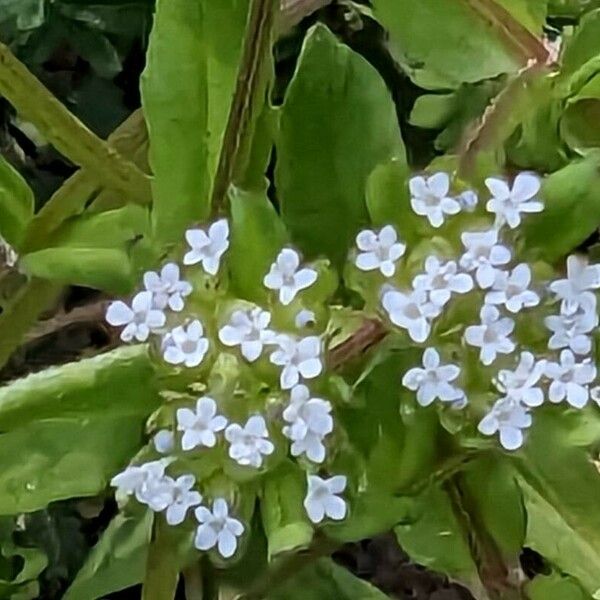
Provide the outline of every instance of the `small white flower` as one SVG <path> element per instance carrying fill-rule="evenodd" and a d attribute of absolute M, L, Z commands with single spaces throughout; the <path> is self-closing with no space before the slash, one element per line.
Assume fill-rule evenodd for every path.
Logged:
<path fill-rule="evenodd" d="M 342 520 L 346 516 L 347 510 L 346 502 L 341 498 L 338 495 L 344 492 L 347 484 L 347 478 L 344 476 L 334 476 L 328 479 L 323 479 L 315 475 L 308 475 L 308 490 L 303 504 L 309 518 L 315 524 L 321 523 L 326 516 L 334 520 Z"/>
<path fill-rule="evenodd" d="M 497 305 L 500 304 L 505 306 L 511 313 L 517 313 L 524 307 L 532 307 L 539 304 L 540 298 L 538 294 L 528 289 L 531 282 L 531 272 L 530 268 L 525 262 L 516 266 L 510 274 L 504 271 L 497 271 L 495 280 L 491 290 L 486 294 L 485 303 Z"/>
<path fill-rule="evenodd" d="M 513 352 L 515 348 L 515 344 L 509 337 L 514 329 L 514 321 L 507 317 L 500 318 L 500 313 L 494 306 L 488 305 L 484 305 L 480 312 L 481 325 L 475 325 L 467 327 L 465 331 L 465 339 L 468 344 L 480 348 L 480 359 L 483 364 L 487 366 L 493 363 L 498 353 L 503 354 L 508 354 Z"/>
<path fill-rule="evenodd" d="M 203 396 L 197 400 L 195 412 L 188 408 L 179 408 L 176 413 L 178 431 L 182 431 L 183 433 L 181 444 L 184 451 L 191 450 L 199 446 L 204 447 L 214 447 L 216 443 L 216 433 L 224 430 L 227 425 L 227 419 L 223 416 L 217 414 L 217 406 L 215 401 L 211 397 Z"/>
<path fill-rule="evenodd" d="M 537 385 L 543 374 L 546 364 L 546 360 L 537 360 L 531 352 L 521 352 L 520 359 L 518 365 L 514 371 L 504 369 L 500 370 L 497 379 L 497 385 L 498 389 L 512 399 L 520 402 L 530 407 L 540 406 L 543 402 L 544 398 L 543 390 Z"/>
<path fill-rule="evenodd" d="M 552 380 L 549 390 L 549 400 L 554 403 L 559 403 L 566 399 L 569 404 L 576 408 L 583 408 L 589 401 L 589 385 L 595 380 L 597 373 L 596 367 L 588 358 L 577 364 L 574 354 L 569 350 L 563 350 L 560 355 L 560 362 L 546 362 L 545 375 Z"/>
<path fill-rule="evenodd" d="M 159 274 L 152 271 L 145 272 L 143 279 L 146 290 L 153 294 L 153 306 L 158 309 L 163 310 L 168 307 L 177 312 L 181 311 L 184 307 L 184 298 L 191 294 L 193 290 L 192 285 L 188 282 L 180 279 L 180 273 L 179 266 L 174 263 L 169 263 L 164 266 Z"/>
<path fill-rule="evenodd" d="M 431 328 L 430 320 L 440 314 L 440 308 L 429 301 L 427 292 L 420 290 L 404 293 L 393 289 L 389 289 L 383 292 L 382 305 L 386 311 L 392 323 L 407 330 L 410 337 L 415 342 L 422 343 L 428 338 Z"/>
<path fill-rule="evenodd" d="M 172 481 L 171 490 L 171 499 L 166 509 L 166 520 L 169 525 L 176 525 L 180 524 L 184 521 L 189 508 L 196 506 L 202 502 L 202 497 L 200 493 L 192 488 L 195 484 L 195 476 L 191 475 L 183 475 Z"/>
<path fill-rule="evenodd" d="M 470 272 L 475 270 L 475 278 L 479 286 L 483 289 L 491 287 L 496 279 L 497 267 L 507 264 L 511 258 L 511 254 L 509 249 L 502 245 L 498 244 L 498 231 L 494 229 L 482 232 L 462 232 L 461 239 L 466 250 L 460 259 L 460 266 Z"/>
<path fill-rule="evenodd" d="M 129 466 L 123 471 L 112 478 L 109 485 L 117 488 L 117 493 L 128 495 L 135 495 L 137 500 L 141 503 L 146 504 L 151 489 L 155 487 L 155 484 L 163 479 L 165 475 L 165 470 L 172 460 L 169 459 L 162 459 L 137 466 Z"/>
<path fill-rule="evenodd" d="M 301 309 L 298 313 L 295 318 L 295 326 L 299 329 L 312 325 L 316 322 L 316 317 L 314 312 L 306 309 Z"/>
<path fill-rule="evenodd" d="M 576 354 L 585 355 L 591 351 L 591 339 L 589 335 L 598 325 L 598 316 L 595 310 L 584 310 L 578 305 L 575 311 L 566 311 L 562 314 L 549 316 L 544 319 L 545 324 L 548 329 L 553 332 L 548 344 L 548 348 L 552 350 L 564 348 L 569 348 Z"/>
<path fill-rule="evenodd" d="M 153 437 L 153 444 L 157 452 L 161 454 L 170 454 L 174 450 L 175 444 L 175 437 L 173 432 L 169 430 L 165 429 L 157 432 Z"/>
<path fill-rule="evenodd" d="M 545 206 L 536 198 L 541 186 L 539 178 L 531 173 L 520 173 L 515 179 L 511 190 L 504 180 L 496 178 L 486 178 L 485 183 L 493 197 L 487 203 L 486 207 L 488 211 L 496 214 L 497 226 L 507 223 L 512 230 L 518 227 L 521 222 L 521 213 L 532 213 L 541 212 Z"/>
<path fill-rule="evenodd" d="M 333 429 L 333 420 L 331 416 L 332 407 L 329 402 L 320 398 L 311 398 L 308 388 L 303 385 L 298 385 L 291 389 L 290 403 L 283 413 L 283 418 L 289 425 L 284 426 L 283 431 L 284 435 L 292 440 L 291 453 L 295 457 L 304 454 L 313 462 L 320 463 L 324 461 L 326 452 L 323 440 Z"/>
<path fill-rule="evenodd" d="M 133 299 L 131 309 L 128 305 L 121 301 L 112 302 L 107 309 L 106 318 L 107 322 L 114 326 L 125 326 L 120 335 L 122 340 L 128 342 L 134 339 L 138 341 L 143 342 L 147 340 L 151 332 L 155 331 L 163 327 L 166 321 L 165 315 L 162 311 L 153 307 L 153 296 L 150 291 L 139 292 Z"/>
<path fill-rule="evenodd" d="M 298 269 L 300 262 L 300 258 L 298 254 L 295 250 L 288 248 L 284 248 L 280 252 L 275 261 L 271 266 L 269 273 L 264 277 L 263 284 L 269 289 L 279 291 L 279 300 L 284 306 L 289 305 L 300 291 L 309 287 L 317 280 L 317 273 L 314 269 L 306 268 Z"/>
<path fill-rule="evenodd" d="M 244 428 L 238 424 L 230 424 L 225 431 L 225 437 L 230 444 L 229 452 L 229 456 L 239 464 L 243 466 L 250 466 L 256 468 L 261 467 L 263 460 L 263 455 L 268 455 L 272 454 L 274 450 L 274 446 L 268 438 L 268 432 L 264 418 L 258 414 L 249 418 Z"/>
<path fill-rule="evenodd" d="M 454 364 L 441 365 L 440 356 L 435 348 L 427 348 L 423 355 L 423 368 L 414 368 L 409 370 L 402 379 L 402 383 L 406 388 L 417 392 L 417 402 L 422 406 L 429 406 L 437 397 L 443 402 L 455 402 L 461 400 L 464 396 L 464 392 L 450 383 L 456 380 L 460 373 L 460 368 Z"/>
<path fill-rule="evenodd" d="M 256 361 L 260 356 L 265 345 L 274 342 L 275 333 L 267 327 L 271 320 L 271 316 L 269 312 L 265 311 L 258 307 L 247 310 L 237 310 L 233 312 L 228 323 L 219 330 L 219 338 L 222 343 L 227 346 L 240 346 L 241 354 L 247 361 L 252 362 Z"/>
<path fill-rule="evenodd" d="M 478 202 L 478 196 L 476 192 L 472 190 L 468 190 L 463 192 L 456 198 L 462 210 L 468 212 L 473 212 L 477 206 Z"/>
<path fill-rule="evenodd" d="M 385 277 L 390 277 L 394 275 L 396 270 L 396 261 L 405 254 L 406 245 L 398 241 L 396 230 L 390 224 L 381 229 L 379 233 L 371 230 L 364 230 L 359 233 L 356 238 L 356 244 L 360 252 L 356 255 L 355 263 L 358 269 L 365 271 L 369 271 L 378 269 Z"/>
<path fill-rule="evenodd" d="M 595 307 L 595 300 L 590 299 L 594 296 L 588 291 L 600 288 L 600 265 L 589 265 L 586 258 L 576 255 L 570 255 L 567 260 L 567 278 L 555 281 L 550 284 L 550 289 L 561 299 L 571 306 L 575 308 L 581 304 L 587 305 L 593 302 Z"/>
<path fill-rule="evenodd" d="M 227 220 L 222 219 L 212 224 L 206 233 L 203 229 L 190 229 L 186 231 L 185 237 L 191 249 L 185 255 L 183 261 L 185 265 L 192 265 L 200 262 L 205 272 L 211 275 L 216 275 L 219 269 L 220 263 L 220 259 L 229 247 L 229 226 Z"/>
<path fill-rule="evenodd" d="M 204 506 L 198 507 L 195 511 L 196 518 L 199 523 L 195 537 L 195 547 L 200 550 L 208 550 L 216 546 L 220 554 L 225 558 L 231 557 L 235 552 L 237 548 L 237 538 L 241 536 L 244 532 L 244 525 L 238 520 L 229 516 L 229 508 L 225 500 L 221 498 L 214 499 L 212 512 Z"/>
<path fill-rule="evenodd" d="M 428 256 L 425 262 L 425 273 L 417 275 L 413 281 L 413 288 L 416 290 L 423 290 L 428 292 L 430 301 L 435 305 L 442 308 L 450 299 L 452 293 L 462 294 L 471 291 L 474 285 L 471 276 L 465 273 L 458 273 L 457 263 L 454 261 L 441 262 L 437 256 Z"/>
<path fill-rule="evenodd" d="M 409 187 L 411 195 L 411 207 L 416 214 L 422 216 L 426 216 L 432 227 L 439 228 L 443 223 L 445 219 L 445 215 L 453 215 L 460 212 L 461 207 L 458 201 L 448 196 L 450 185 L 450 180 L 448 174 L 443 172 L 439 172 L 427 178 L 419 176 L 414 177 L 409 180 Z"/>
<path fill-rule="evenodd" d="M 517 401 L 508 397 L 497 400 L 490 412 L 481 420 L 478 426 L 478 430 L 483 434 L 489 436 L 499 432 L 500 443 L 507 450 L 515 450 L 522 446 L 524 438 L 522 430 L 531 427 L 532 419 L 526 408 Z"/>
<path fill-rule="evenodd" d="M 173 329 L 170 333 L 166 335 L 163 344 L 163 358 L 167 363 L 175 365 L 183 364 L 189 368 L 198 366 L 202 361 L 208 349 L 209 345 L 208 339 L 203 336 L 204 331 L 200 320 L 194 320 L 185 327 L 181 325 Z"/>
<path fill-rule="evenodd" d="M 318 336 L 309 336 L 299 339 L 286 335 L 278 335 L 275 340 L 279 347 L 270 356 L 270 362 L 275 365 L 283 367 L 280 377 L 280 384 L 282 389 L 290 389 L 298 383 L 301 377 L 305 379 L 311 379 L 317 377 L 322 371 L 323 367 L 321 359 L 321 342 Z"/>

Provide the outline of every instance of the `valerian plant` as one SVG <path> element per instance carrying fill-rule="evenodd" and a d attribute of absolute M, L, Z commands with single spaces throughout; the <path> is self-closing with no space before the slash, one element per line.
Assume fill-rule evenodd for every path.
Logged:
<path fill-rule="evenodd" d="M 143 113 L 149 137 L 149 174 L 130 142 L 144 122 L 137 112 L 109 142 L 99 140 L 50 96 L 5 47 L 0 47 L 0 92 L 81 170 L 36 215 L 26 182 L 6 163 L 0 170 L 0 231 L 25 282 L 0 315 L 0 357 L 4 362 L 65 284 L 87 285 L 114 295 L 102 315 L 122 343 L 112 352 L 29 376 L 0 389 L 0 513 L 8 519 L 2 554 L 18 552 L 8 542 L 20 516 L 62 499 L 114 495 L 119 510 L 64 596 L 91 600 L 142 583 L 145 598 L 174 598 L 181 575 L 188 598 L 380 598 L 383 594 L 329 559 L 340 545 L 392 530 L 411 558 L 466 584 L 477 598 L 584 599 L 600 595 L 600 478 L 598 464 L 600 382 L 597 370 L 599 264 L 595 237 L 600 221 L 598 127 L 586 117 L 597 109 L 600 13 L 562 2 L 375 0 L 372 7 L 340 2 L 345 22 L 389 34 L 390 61 L 423 90 L 410 113 L 412 126 L 437 130 L 437 156 L 427 164 L 406 151 L 391 94 L 379 70 L 322 22 L 289 34 L 298 5 L 269 1 L 158 0 L 142 84 Z M 285 35 L 302 35 L 302 47 L 289 82 L 275 80 L 273 47 Z M 11 581 L 8 593 L 34 596 L 39 563 Z M 541 38 L 547 15 L 573 19 L 558 41 Z M 519 563 L 524 547 L 537 553 L 542 566 L 533 571 Z"/>

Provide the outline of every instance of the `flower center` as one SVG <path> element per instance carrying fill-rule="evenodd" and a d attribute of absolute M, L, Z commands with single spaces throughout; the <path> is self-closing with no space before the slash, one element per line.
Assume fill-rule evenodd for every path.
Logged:
<path fill-rule="evenodd" d="M 186 354 L 190 354 L 195 352 L 197 348 L 197 341 L 187 340 L 181 344 L 181 348 L 182 352 Z"/>
<path fill-rule="evenodd" d="M 410 319 L 415 320 L 421 318 L 422 314 L 419 306 L 415 303 L 411 303 L 406 306 L 404 311 L 406 316 Z"/>

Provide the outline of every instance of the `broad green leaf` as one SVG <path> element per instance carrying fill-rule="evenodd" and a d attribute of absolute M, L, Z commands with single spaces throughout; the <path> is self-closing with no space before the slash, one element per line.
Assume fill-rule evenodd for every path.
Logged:
<path fill-rule="evenodd" d="M 582 589 L 574 579 L 554 573 L 550 575 L 538 575 L 530 582 L 526 584 L 525 591 L 529 600 L 589 600 L 589 596 Z"/>
<path fill-rule="evenodd" d="M 367 582 L 362 580 L 329 559 L 324 558 L 308 566 L 286 579 L 285 583 L 268 595 L 265 600 L 385 600 L 389 597 Z"/>
<path fill-rule="evenodd" d="M 83 25 L 70 28 L 69 41 L 82 58 L 87 61 L 98 75 L 103 78 L 112 79 L 121 72 L 122 66 L 120 58 L 116 48 L 106 36 L 96 29 L 89 28 Z"/>
<path fill-rule="evenodd" d="M 127 253 L 123 250 L 103 248 L 81 248 L 57 247 L 37 251 L 23 257 L 20 263 L 25 273 L 32 276 L 64 284 L 81 285 L 119 294 L 125 294 L 131 292 L 133 285 L 134 275 L 130 259 Z"/>
<path fill-rule="evenodd" d="M 309 33 L 304 43 L 296 72 L 287 92 L 281 115 L 279 137 L 277 143 L 276 185 L 283 219 L 291 233 L 293 240 L 310 259 L 322 253 L 338 264 L 343 260 L 360 226 L 366 223 L 368 217 L 365 202 L 365 188 L 368 175 L 378 164 L 395 157 L 405 162 L 405 155 L 392 99 L 381 77 L 362 57 L 338 41 L 326 27 L 317 24 Z"/>
<path fill-rule="evenodd" d="M 154 194 L 153 227 L 154 235 L 159 244 L 170 244 L 180 240 L 186 227 L 208 216 L 212 183 L 235 82 L 248 5 L 247 0 L 228 0 L 221 2 L 206 0 L 158 0 L 147 58 L 147 66 L 142 78 L 142 99 L 150 137 L 150 161 L 154 176 L 153 190 Z"/>
<path fill-rule="evenodd" d="M 563 412 L 556 407 L 538 411 L 528 438 L 521 455 L 516 460 L 527 513 L 527 525 L 525 545 L 534 549 L 564 572 L 576 578 L 591 595 L 600 589 L 600 512 L 597 501 L 600 496 L 600 478 L 597 466 L 592 460 L 591 447 L 596 447 L 600 437 L 600 417 L 592 407 L 583 411 Z"/>
<path fill-rule="evenodd" d="M 561 57 L 562 73 L 572 74 L 590 60 L 600 54 L 600 7 L 584 16 L 580 21 L 573 35 L 565 41 L 565 47 Z"/>
<path fill-rule="evenodd" d="M 457 88 L 461 83 L 478 81 L 517 71 L 521 65 L 503 38 L 505 31 L 501 26 L 489 23 L 484 17 L 473 10 L 471 3 L 460 0 L 373 0 L 374 15 L 391 34 L 392 50 L 403 67 L 418 85 L 427 89 Z M 543 21 L 542 11 L 530 12 L 527 7 L 532 4 L 526 0 L 507 0 L 501 3 L 520 21 L 539 30 Z"/>
<path fill-rule="evenodd" d="M 445 573 L 464 582 L 475 582 L 477 578 L 477 570 L 473 560 L 465 533 L 457 521 L 448 495 L 439 486 L 431 486 L 417 498 L 418 502 L 412 522 L 397 526 L 394 531 L 401 546 L 415 562 L 436 571 Z"/>
<path fill-rule="evenodd" d="M 153 514 L 149 509 L 142 513 L 134 515 L 118 514 L 111 522 L 93 549 L 65 595 L 63 600 L 96 600 L 114 592 L 121 590 L 139 583 L 143 580 L 152 528 Z"/>
<path fill-rule="evenodd" d="M 267 297 L 267 291 L 263 284 L 263 278 L 268 272 L 271 264 L 287 240 L 287 235 L 284 225 L 266 195 L 266 191 L 245 191 L 234 187 L 230 193 L 231 225 L 231 246 L 228 254 L 232 286 L 240 297 L 257 302 L 264 302 Z"/>
<path fill-rule="evenodd" d="M 568 100 L 561 121 L 561 134 L 569 146 L 574 150 L 584 154 L 586 149 L 600 147 L 600 72 L 584 85 L 575 96 Z M 600 61 L 598 67 L 600 71 Z"/>
<path fill-rule="evenodd" d="M 82 419 L 104 415 L 145 418 L 151 414 L 160 403 L 153 371 L 146 345 L 121 348 L 96 357 L 48 369 L 16 381 L 0 389 L 0 430 L 5 432 L 25 425 L 31 421 L 53 419 Z"/>
<path fill-rule="evenodd" d="M 32 191 L 21 176 L 5 159 L 0 156 L 0 236 L 8 242 L 18 250 L 26 227 L 33 216 L 34 206 L 34 199 Z"/>
<path fill-rule="evenodd" d="M 523 244 L 521 250 L 523 254 L 532 259 L 541 259 L 551 263 L 562 257 L 574 249 L 592 234 L 600 223 L 600 151 L 590 153 L 584 160 L 574 162 L 549 176 L 543 183 L 541 197 L 545 205 L 544 212 L 529 215 L 523 221 L 521 233 Z"/>
<path fill-rule="evenodd" d="M 129 204 L 124 207 L 99 213 L 85 213 L 80 216 L 69 220 L 52 233 L 47 246 L 66 246 L 82 248 L 124 248 L 124 244 L 131 243 L 136 237 L 148 234 L 149 224 L 149 213 L 146 208 L 133 204 Z"/>
<path fill-rule="evenodd" d="M 289 460 L 282 464 L 265 479 L 260 506 L 263 524 L 267 538 L 269 559 L 283 552 L 297 551 L 309 546 L 313 537 L 313 528 L 307 519 L 303 505 L 303 501 L 306 494 L 306 475 L 299 467 Z"/>
<path fill-rule="evenodd" d="M 0 434 L 0 514 L 14 514 L 38 510 L 51 502 L 68 498 L 96 495 L 105 489 L 111 477 L 123 467 L 142 445 L 144 418 L 139 416 L 114 416 L 108 413 L 89 417 L 49 419 L 31 422 L 23 427 Z M 127 402 L 126 393 L 121 400 Z"/>

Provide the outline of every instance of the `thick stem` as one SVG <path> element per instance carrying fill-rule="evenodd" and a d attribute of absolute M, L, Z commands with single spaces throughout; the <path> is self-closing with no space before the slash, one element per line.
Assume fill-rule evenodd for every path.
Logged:
<path fill-rule="evenodd" d="M 0 43 L 0 95 L 4 96 L 16 109 L 23 118 L 33 123 L 43 136 L 60 152 L 78 166 L 87 168 L 98 182 L 121 193 L 132 201 L 141 204 L 149 204 L 151 200 L 150 178 L 144 174 L 131 162 L 123 158 L 120 154 L 99 138 L 60 103 L 10 51 L 8 47 Z"/>

